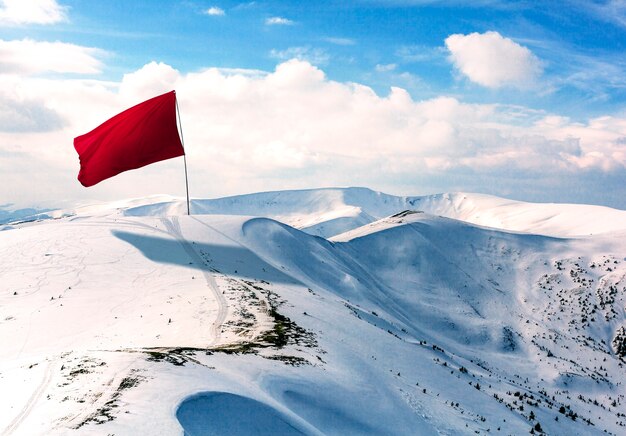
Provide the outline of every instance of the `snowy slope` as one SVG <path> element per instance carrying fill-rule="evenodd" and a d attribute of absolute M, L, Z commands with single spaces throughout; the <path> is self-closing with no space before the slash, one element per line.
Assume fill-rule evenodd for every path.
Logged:
<path fill-rule="evenodd" d="M 530 203 L 510 200 L 482 194 L 454 193 L 413 198 L 408 201 L 413 207 L 430 213 L 479 225 L 506 230 L 516 231 L 563 237 L 595 234 L 626 230 L 626 211 L 600 206 L 574 204 Z"/>
<path fill-rule="evenodd" d="M 326 189 L 268 192 L 206 200 L 192 200 L 192 212 L 199 214 L 222 214 L 269 217 L 319 236 L 331 236 L 373 221 L 405 208 L 404 199 L 362 188 L 330 188 Z M 183 202 L 171 201 L 153 204 L 128 209 L 125 213 L 132 216 L 183 214 L 186 210 Z"/>
<path fill-rule="evenodd" d="M 626 428 L 625 369 L 612 343 L 626 320 L 626 231 L 620 230 L 620 211 L 573 205 L 581 213 L 611 221 L 605 228 L 582 220 L 571 223 L 562 216 L 549 220 L 550 205 L 531 205 L 463 194 L 405 199 L 358 189 L 270 193 L 195 202 L 193 210 L 206 213 L 180 217 L 181 202 L 162 198 L 100 206 L 59 214 L 59 219 L 11 225 L 0 234 L 0 408 L 0 432 L 11 434 L 206 434 L 450 434 L 480 433 L 525 434 L 538 424 L 549 434 L 622 434 Z M 284 224 L 297 219 L 303 229 L 323 225 L 339 234 L 328 241 Z M 522 233 L 540 228 L 557 234 L 593 231 L 594 236 L 568 238 Z M 496 215 L 502 227 L 517 226 L 515 233 L 492 229 Z M 431 207 L 436 213 L 397 213 L 406 209 Z M 466 221 L 436 216 L 456 213 Z M 332 226 L 343 217 L 350 225 Z M 480 226 L 465 223 L 480 216 Z M 354 228 L 360 218 L 366 225 Z"/>

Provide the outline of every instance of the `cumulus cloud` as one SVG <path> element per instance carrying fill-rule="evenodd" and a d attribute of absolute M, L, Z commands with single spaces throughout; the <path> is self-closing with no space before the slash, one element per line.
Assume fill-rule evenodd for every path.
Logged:
<path fill-rule="evenodd" d="M 0 39 L 0 71 L 5 74 L 31 74 L 47 72 L 92 74 L 101 72 L 102 64 L 98 58 L 104 54 L 103 50 L 67 43 L 57 42 L 36 41 L 29 39 L 5 41 Z"/>
<path fill-rule="evenodd" d="M 541 74 L 542 70 L 541 62 L 529 49 L 518 44 L 508 38 L 503 37 L 497 32 L 490 31 L 485 33 L 457 34 L 450 35 L 444 42 L 450 53 L 450 59 L 455 67 L 470 80 L 485 87 L 496 88 L 505 86 L 522 87 L 529 85 Z"/>
<path fill-rule="evenodd" d="M 59 129 L 63 126 L 64 122 L 57 112 L 47 107 L 42 101 L 34 99 L 20 99 L 5 95 L 0 95 L 0 132 L 18 133 L 29 132 L 44 132 Z"/>
<path fill-rule="evenodd" d="M 266 18 L 265 23 L 268 25 L 291 25 L 295 24 L 295 22 L 289 19 L 282 17 L 275 16 L 275 17 Z"/>
<path fill-rule="evenodd" d="M 180 77 L 180 73 L 169 65 L 159 62 L 152 61 L 133 73 L 129 73 L 124 75 L 119 88 L 119 93 L 122 98 L 129 101 L 149 98 L 153 95 L 155 90 L 161 90 L 165 92 L 171 91 L 175 86 Z"/>
<path fill-rule="evenodd" d="M 575 123 L 566 118 L 547 115 L 529 126 L 529 120 L 538 118 L 536 112 L 496 105 L 468 104 L 451 97 L 440 97 L 417 102 L 402 88 L 392 88 L 388 96 L 380 96 L 367 86 L 330 81 L 321 70 L 305 61 L 293 59 L 277 66 L 274 72 L 264 75 L 247 75 L 215 69 L 188 74 L 182 74 L 166 64 L 152 62 L 134 73 L 124 76 L 117 98 L 145 98 L 177 88 L 190 136 L 196 143 L 211 144 L 216 148 L 203 149 L 204 153 L 218 153 L 234 165 L 241 164 L 240 158 L 253 153 L 264 167 L 283 166 L 286 161 L 299 167 L 322 162 L 333 162 L 336 157 L 353 159 L 356 163 L 386 163 L 401 173 L 421 169 L 434 170 L 467 167 L 477 171 L 498 168 L 518 168 L 538 174 L 551 168 L 574 171 L 593 167 L 602 170 L 626 169 L 622 140 L 626 135 L 626 124 L 620 118 L 606 117 L 594 119 L 585 124 Z M 270 157 L 263 159 L 259 150 L 267 150 Z M 288 157 L 280 162 L 275 157 L 281 153 Z"/>
<path fill-rule="evenodd" d="M 44 133 L 22 134 L 0 131 L 0 151 L 13 154 L 11 165 L 0 162 L 0 172 L 6 182 L 0 185 L 0 198 L 23 205 L 35 204 L 39 198 L 122 198 L 160 193 L 183 194 L 182 161 L 175 159 L 123 174 L 85 191 L 74 179 L 79 166 L 72 144 L 72 137 L 89 131 L 110 116 L 144 99 L 175 89 L 179 100 L 187 154 L 192 196 L 213 196 L 265 190 L 340 185 L 362 185 L 402 194 L 418 194 L 430 191 L 473 190 L 507 196 L 507 189 L 518 197 L 536 188 L 535 200 L 561 200 L 571 184 L 579 183 L 578 199 L 585 191 L 589 197 L 603 193 L 596 201 L 624 205 L 624 189 L 616 181 L 626 176 L 626 118 L 615 116 L 600 117 L 578 123 L 557 114 L 542 114 L 524 108 L 482 104 L 468 104 L 449 96 L 416 101 L 405 89 L 393 88 L 383 97 L 364 85 L 329 80 L 321 69 L 305 61 L 292 59 L 265 73 L 212 68 L 185 74 L 166 64 L 154 62 L 124 76 L 120 84 L 95 81 L 14 78 L 13 88 L 23 90 L 22 101 L 40 100 L 46 107 L 58 113 L 65 123 L 62 129 Z M 38 173 L 40 188 L 35 192 L 28 174 L 46 167 L 45 174 Z M 602 193 L 596 180 L 610 180 L 613 186 Z"/>
<path fill-rule="evenodd" d="M 56 0 L 0 0 L 0 24 L 51 24 L 67 20 L 66 8 L 58 4 Z"/>
<path fill-rule="evenodd" d="M 221 8 L 216 6 L 214 6 L 205 10 L 204 12 L 206 15 L 215 16 L 223 16 L 225 15 L 225 11 Z"/>

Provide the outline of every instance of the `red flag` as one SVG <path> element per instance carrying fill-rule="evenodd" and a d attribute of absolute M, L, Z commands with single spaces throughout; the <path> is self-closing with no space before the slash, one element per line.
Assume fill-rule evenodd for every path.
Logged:
<path fill-rule="evenodd" d="M 74 139 L 74 146 L 79 155 L 81 167 L 77 178 L 83 186 L 89 187 L 125 171 L 139 168 L 160 161 L 184 155 L 184 150 L 179 135 L 176 122 L 176 99 L 175 90 L 171 92 L 152 98 L 120 113 L 89 132 Z"/>

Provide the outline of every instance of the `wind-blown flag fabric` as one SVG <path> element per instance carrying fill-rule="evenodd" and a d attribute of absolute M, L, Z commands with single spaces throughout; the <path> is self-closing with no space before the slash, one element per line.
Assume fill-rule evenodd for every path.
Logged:
<path fill-rule="evenodd" d="M 174 90 L 136 105 L 116 115 L 91 131 L 74 139 L 74 146 L 79 155 L 80 165 L 78 179 L 83 186 L 89 187 L 125 171 L 140 168 L 152 163 L 184 155 L 184 150 L 180 138 L 176 122 L 176 95 Z"/>

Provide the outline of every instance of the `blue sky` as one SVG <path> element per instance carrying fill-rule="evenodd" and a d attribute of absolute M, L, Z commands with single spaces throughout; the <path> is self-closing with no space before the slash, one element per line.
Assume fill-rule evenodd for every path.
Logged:
<path fill-rule="evenodd" d="M 3 27 L 0 34 L 5 39 L 30 37 L 39 40 L 57 40 L 104 49 L 108 52 L 105 69 L 96 77 L 117 80 L 125 73 L 154 60 L 165 62 L 182 71 L 193 71 L 207 66 L 272 70 L 278 60 L 296 54 L 322 67 L 331 80 L 354 81 L 370 85 L 384 95 L 391 85 L 405 87 L 419 100 L 444 93 L 462 96 L 467 102 L 493 102 L 532 105 L 536 108 L 554 111 L 573 117 L 582 117 L 622 109 L 625 97 L 626 4 L 620 9 L 621 17 L 607 6 L 603 9 L 600 3 L 568 1 L 537 2 L 374 1 L 317 1 L 313 2 L 281 1 L 234 2 L 109 0 L 105 2 L 65 1 L 69 21 L 52 26 Z M 450 67 L 444 41 L 450 34 L 495 31 L 529 48 L 543 62 L 542 89 L 532 93 L 509 88 L 502 90 L 489 90 L 460 79 Z M 269 25 L 265 22 L 272 17 L 281 17 L 293 23 Z M 224 15 L 209 15 L 206 10 L 218 7 Z M 396 66 L 393 71 L 377 71 L 377 66 Z M 291 51 L 296 46 L 301 52 Z"/>
<path fill-rule="evenodd" d="M 213 144 L 197 153 L 197 162 L 222 158 L 228 163 L 220 170 L 227 182 L 220 188 L 205 182 L 197 196 L 227 195 L 252 190 L 362 184 L 400 194 L 458 190 L 483 192 L 526 200 L 588 202 L 626 208 L 625 48 L 626 1 L 507 2 L 492 0 L 470 2 L 405 0 L 315 1 L 144 1 L 0 0 L 0 94 L 5 96 L 7 107 L 24 105 L 13 114 L 0 111 L 0 126 L 25 123 L 20 136 L 10 127 L 1 156 L 33 153 L 45 141 L 59 141 L 59 154 L 73 158 L 60 144 L 94 126 L 99 114 L 102 121 L 136 97 L 140 99 L 175 86 L 192 124 L 190 139 Z M 364 145 L 345 139 L 330 146 L 319 145 L 350 131 L 316 137 L 317 132 L 342 128 L 331 121 L 303 124 L 297 132 L 281 121 L 254 137 L 227 138 L 207 121 L 203 131 L 195 121 L 206 120 L 195 102 L 221 106 L 234 97 L 193 91 L 193 87 L 223 81 L 248 89 L 255 98 L 272 88 L 272 99 L 252 100 L 236 93 L 241 108 L 254 102 L 266 112 L 275 110 L 264 104 L 298 105 L 298 99 L 313 98 L 306 91 L 315 85 L 320 100 L 333 101 L 336 117 L 346 116 L 345 127 L 359 137 L 359 123 L 368 123 L 362 111 L 385 120 L 369 137 L 378 139 Z M 15 194 L 16 189 L 0 190 L 0 203 L 19 203 L 17 196 L 33 204 L 115 198 L 123 193 L 121 181 L 84 193 L 63 177 L 56 189 L 46 192 Z M 238 156 L 226 147 L 238 142 L 244 155 L 289 157 L 281 167 L 261 162 L 259 171 L 242 178 L 236 170 Z M 219 112 L 219 125 L 254 124 L 254 112 L 240 114 L 233 108 L 231 113 Z M 282 65 L 296 75 L 297 85 L 279 98 L 274 76 L 291 81 L 291 74 L 275 74 Z M 62 89 L 75 100 L 74 87 L 86 97 L 73 108 L 61 105 Z M 313 109 L 329 106 L 316 100 L 300 116 L 322 119 Z M 406 91 L 406 99 L 396 92 L 402 107 L 390 103 L 393 87 Z M 65 171 L 65 163 L 51 160 L 51 173 Z M 147 194 L 166 186 L 150 181 Z M 111 98 L 109 104 L 96 105 L 99 98 L 106 99 L 102 86 Z M 15 186 L 27 188 L 14 170 Z M 365 87 L 376 94 L 373 98 L 361 96 Z M 385 136 L 396 143 L 386 149 Z M 352 108 L 358 102 L 366 108 L 361 111 Z M 149 170 L 142 177 L 154 177 Z M 71 66 L 60 65 L 66 58 Z M 129 194 L 141 195 L 139 188 Z M 353 180 L 346 176 L 353 169 Z"/>

